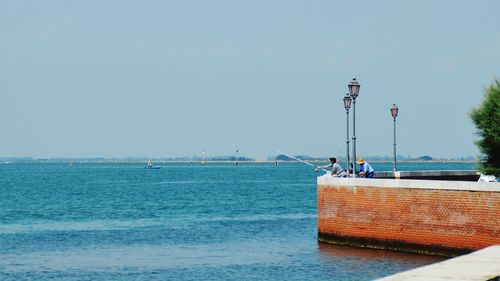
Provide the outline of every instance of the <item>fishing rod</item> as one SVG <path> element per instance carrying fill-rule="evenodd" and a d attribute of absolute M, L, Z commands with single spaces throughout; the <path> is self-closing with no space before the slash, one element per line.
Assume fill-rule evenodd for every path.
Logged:
<path fill-rule="evenodd" d="M 308 162 L 303 160 L 287 154 L 283 152 L 279 151 L 278 152 L 278 153 L 282 154 L 288 157 L 298 161 L 306 164 L 315 168 L 316 172 L 318 171 L 318 167 L 317 169 L 316 166 Z M 319 168 L 325 172 L 329 172 L 329 171 L 322 168 Z"/>

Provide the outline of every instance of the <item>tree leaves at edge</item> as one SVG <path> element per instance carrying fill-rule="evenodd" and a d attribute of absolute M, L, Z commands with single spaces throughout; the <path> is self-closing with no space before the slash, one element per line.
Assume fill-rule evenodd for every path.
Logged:
<path fill-rule="evenodd" d="M 472 110 L 469 114 L 477 129 L 477 135 L 481 138 L 476 143 L 481 153 L 483 154 L 484 160 L 480 169 L 484 174 L 492 174 L 496 176 L 500 176 L 500 80 L 496 79 L 485 91 L 485 97 L 481 104 Z"/>

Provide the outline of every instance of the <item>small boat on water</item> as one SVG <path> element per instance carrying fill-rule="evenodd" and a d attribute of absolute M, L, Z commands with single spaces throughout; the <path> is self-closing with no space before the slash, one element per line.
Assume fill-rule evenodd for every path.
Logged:
<path fill-rule="evenodd" d="M 160 166 L 156 166 L 152 165 L 152 164 L 151 160 L 148 160 L 148 162 L 146 166 L 145 165 L 145 169 L 159 169 L 162 167 Z"/>
<path fill-rule="evenodd" d="M 147 167 L 146 165 L 145 169 L 161 169 L 161 166 L 155 166 Z"/>

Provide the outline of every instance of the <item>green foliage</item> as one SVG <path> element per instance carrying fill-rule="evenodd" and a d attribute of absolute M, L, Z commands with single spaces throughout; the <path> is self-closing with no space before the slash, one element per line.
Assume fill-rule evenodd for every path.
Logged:
<path fill-rule="evenodd" d="M 475 142 L 483 156 L 484 160 L 480 169 L 483 173 L 498 176 L 500 176 L 500 80 L 496 79 L 485 91 L 485 97 L 481 104 L 471 111 L 470 116 L 477 128 L 477 135 L 481 138 Z"/>

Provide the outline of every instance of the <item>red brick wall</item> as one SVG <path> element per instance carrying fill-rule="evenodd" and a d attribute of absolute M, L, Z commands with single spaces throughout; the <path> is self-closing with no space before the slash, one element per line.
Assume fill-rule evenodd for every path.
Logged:
<path fill-rule="evenodd" d="M 318 185 L 318 234 L 324 240 L 330 239 L 333 243 L 338 238 L 346 237 L 353 241 L 360 240 L 360 245 L 369 246 L 371 240 L 381 242 L 394 243 L 402 245 L 406 244 L 466 250 L 475 250 L 494 244 L 500 244 L 500 192 L 484 191 L 441 190 L 435 189 L 333 186 Z"/>

